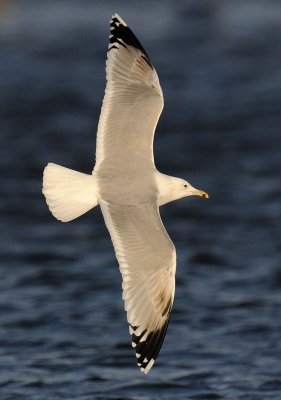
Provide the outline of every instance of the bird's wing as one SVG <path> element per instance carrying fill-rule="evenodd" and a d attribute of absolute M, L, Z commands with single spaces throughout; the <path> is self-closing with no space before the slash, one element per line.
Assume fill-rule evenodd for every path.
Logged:
<path fill-rule="evenodd" d="M 123 280 L 123 298 L 129 326 L 129 331 L 132 336 L 132 345 L 135 349 L 138 365 L 144 373 L 148 372 L 152 366 L 159 352 L 164 339 L 173 302 L 175 289 L 176 255 L 175 248 L 162 223 L 157 204 L 143 203 L 137 206 L 127 206 L 101 202 L 101 209 L 115 249 Z"/>
<path fill-rule="evenodd" d="M 153 150 L 153 139 L 156 126 L 163 107 L 163 97 L 157 74 L 151 63 L 147 54 L 138 40 L 128 26 L 116 13 L 111 20 L 108 53 L 106 65 L 106 75 L 107 83 L 98 128 L 96 154 L 96 163 L 97 167 L 103 160 L 126 160 L 130 157 L 135 160 L 139 158 L 144 159 L 146 163 L 150 162 L 154 163 Z"/>

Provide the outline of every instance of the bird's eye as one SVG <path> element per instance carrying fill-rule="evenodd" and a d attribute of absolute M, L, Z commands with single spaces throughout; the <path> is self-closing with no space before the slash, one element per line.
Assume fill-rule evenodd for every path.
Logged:
<path fill-rule="evenodd" d="M 185 184 L 184 187 L 187 188 L 187 184 Z"/>

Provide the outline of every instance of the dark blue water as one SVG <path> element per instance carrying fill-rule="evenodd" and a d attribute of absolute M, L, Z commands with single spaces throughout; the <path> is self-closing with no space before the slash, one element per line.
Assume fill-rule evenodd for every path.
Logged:
<path fill-rule="evenodd" d="M 109 399 L 136 400 L 173 399 L 233 399 L 250 400 L 281 399 L 281 254 L 280 152 L 281 148 L 281 4 L 277 1 L 148 1 L 57 1 L 19 0 L 9 2 L 2 1 L 0 11 L 0 118 L 1 164 L 0 205 L 1 209 L 0 274 L 0 398 L 7 400 Z M 110 15 L 116 11 L 129 23 L 145 47 L 158 71 L 165 97 L 165 109 L 158 128 L 155 146 L 155 156 L 159 170 L 182 177 L 211 194 L 208 202 L 198 198 L 185 199 L 161 208 L 163 220 L 177 248 L 178 261 L 176 298 L 166 339 L 156 364 L 148 376 L 141 375 L 136 366 L 121 298 L 121 279 L 110 240 L 98 208 L 70 224 L 61 224 L 50 215 L 41 193 L 42 168 L 50 161 L 86 172 L 93 170 L 96 128 L 105 84 L 104 69 Z"/>

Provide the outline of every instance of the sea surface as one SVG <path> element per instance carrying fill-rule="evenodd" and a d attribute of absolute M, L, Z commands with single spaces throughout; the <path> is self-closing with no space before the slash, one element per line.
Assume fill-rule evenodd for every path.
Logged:
<path fill-rule="evenodd" d="M 6 400 L 107 400 L 213 400 L 281 400 L 281 48 L 281 2 L 272 0 L 262 1 L 239 0 L 219 1 L 195 0 L 153 1 L 20 0 L 0 2 L 0 207 L 1 212 L 0 241 L 0 398 Z M 163 221 L 177 249 L 178 261 L 176 295 L 168 332 L 156 364 L 147 376 L 139 372 L 131 346 L 121 295 L 121 278 L 109 236 L 98 208 L 68 224 L 60 223 L 51 216 L 41 192 L 42 171 L 47 162 L 54 162 L 90 174 L 94 163 L 96 129 L 105 85 L 104 67 L 111 15 L 116 12 L 124 18 L 142 42 L 158 72 L 165 97 L 165 108 L 157 129 L 155 144 L 155 160 L 160 171 L 187 179 L 191 184 L 210 193 L 210 200 L 191 197 L 160 208 Z"/>

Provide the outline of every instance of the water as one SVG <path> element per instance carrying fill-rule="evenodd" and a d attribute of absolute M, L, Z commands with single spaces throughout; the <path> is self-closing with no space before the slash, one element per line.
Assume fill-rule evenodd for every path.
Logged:
<path fill-rule="evenodd" d="M 280 332 L 281 281 L 280 252 L 280 172 L 281 76 L 280 72 L 281 8 L 278 1 L 210 1 L 138 2 L 104 1 L 102 5 L 87 1 L 22 1 L 0 2 L 0 95 L 1 167 L 0 366 L 0 397 L 5 400 L 110 399 L 135 400 L 180 399 L 281 399 Z M 92 169 L 95 144 L 95 134 L 104 88 L 104 66 L 110 15 L 116 11 L 125 18 L 144 45 L 158 71 L 165 96 L 165 108 L 159 124 L 155 147 L 157 167 L 164 172 L 186 178 L 195 186 L 205 190 L 211 195 L 208 201 L 197 198 L 184 199 L 160 209 L 163 220 L 177 248 L 178 261 L 176 298 L 167 335 L 156 365 L 148 376 L 143 376 L 136 367 L 121 298 L 121 279 L 109 237 L 98 208 L 70 224 L 62 224 L 52 218 L 40 193 L 42 168 L 50 161 L 86 172 Z"/>

